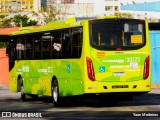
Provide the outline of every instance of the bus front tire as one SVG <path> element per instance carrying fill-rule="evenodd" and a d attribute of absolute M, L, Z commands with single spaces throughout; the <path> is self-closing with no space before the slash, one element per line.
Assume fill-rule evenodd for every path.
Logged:
<path fill-rule="evenodd" d="M 59 93 L 58 84 L 57 80 L 54 80 L 52 83 L 52 102 L 54 107 L 58 106 L 60 102 Z"/>
<path fill-rule="evenodd" d="M 24 88 L 25 87 L 21 86 L 21 99 L 22 101 L 26 101 L 26 94 L 24 92 Z"/>

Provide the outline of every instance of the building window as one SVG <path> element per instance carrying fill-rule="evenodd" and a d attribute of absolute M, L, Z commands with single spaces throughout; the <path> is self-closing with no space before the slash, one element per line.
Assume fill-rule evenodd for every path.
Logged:
<path fill-rule="evenodd" d="M 62 0 L 61 3 L 63 4 L 67 4 L 68 3 L 69 4 L 74 3 L 74 0 Z"/>
<path fill-rule="evenodd" d="M 118 6 L 115 6 L 115 11 L 118 11 Z"/>
<path fill-rule="evenodd" d="M 105 6 L 105 11 L 112 11 L 113 10 L 113 6 Z"/>

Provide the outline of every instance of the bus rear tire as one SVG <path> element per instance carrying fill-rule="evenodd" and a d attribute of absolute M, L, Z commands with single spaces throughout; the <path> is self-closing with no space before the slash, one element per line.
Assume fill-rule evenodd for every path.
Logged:
<path fill-rule="evenodd" d="M 52 94 L 52 102 L 54 107 L 55 107 L 59 106 L 60 102 L 59 91 L 58 84 L 57 80 L 54 80 L 52 83 L 52 88 L 51 86 Z"/>

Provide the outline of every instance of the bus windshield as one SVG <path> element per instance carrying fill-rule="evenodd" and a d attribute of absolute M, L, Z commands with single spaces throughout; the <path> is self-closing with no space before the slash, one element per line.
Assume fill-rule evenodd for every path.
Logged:
<path fill-rule="evenodd" d="M 106 50 L 111 49 L 115 50 L 115 48 L 128 49 L 137 49 L 143 47 L 145 44 L 145 34 L 144 30 L 145 30 L 144 26 L 145 26 L 143 21 L 133 20 L 135 21 L 119 20 L 118 22 L 116 21 L 109 21 L 105 20 L 107 21 L 92 21 L 90 22 L 91 34 L 91 40 L 90 42 L 92 47 L 97 48 L 95 49 Z"/>

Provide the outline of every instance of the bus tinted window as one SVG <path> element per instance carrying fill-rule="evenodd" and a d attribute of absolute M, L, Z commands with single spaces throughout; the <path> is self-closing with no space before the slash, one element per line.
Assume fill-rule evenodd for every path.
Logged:
<path fill-rule="evenodd" d="M 51 34 L 53 39 L 52 44 L 52 51 L 53 57 L 54 59 L 61 58 L 62 54 L 62 31 L 60 30 L 55 30 L 57 31 L 52 31 Z"/>
<path fill-rule="evenodd" d="M 26 56 L 25 55 L 26 59 L 33 59 L 34 58 L 33 49 L 33 36 L 26 36 L 25 50 Z"/>
<path fill-rule="evenodd" d="M 120 47 L 124 49 L 135 49 L 141 47 L 145 44 L 145 38 L 144 27 L 144 23 L 136 22 L 115 22 L 96 22 L 94 23 L 95 22 L 91 23 L 91 46 L 92 46 L 98 49 L 102 49 L 105 50 L 110 49 L 114 49 L 115 51 L 115 48 Z"/>
<path fill-rule="evenodd" d="M 52 44 L 52 34 L 51 36 L 50 32 L 46 32 L 46 34 L 45 32 L 43 36 L 42 34 L 42 54 L 43 58 L 42 56 L 43 59 L 48 59 L 52 58 L 52 49 L 51 51 L 52 47 L 51 48 Z"/>
<path fill-rule="evenodd" d="M 33 37 L 34 41 L 34 59 L 38 59 L 42 58 L 41 49 L 41 35 L 37 34 L 36 34 L 33 36 L 34 38 Z"/>
<path fill-rule="evenodd" d="M 71 49 L 72 51 L 71 47 L 72 49 L 71 44 L 72 46 L 72 29 L 68 29 L 64 30 L 64 32 L 62 42 L 62 58 L 71 58 L 72 54 Z"/>
<path fill-rule="evenodd" d="M 23 59 L 25 59 L 25 53 L 26 55 L 25 50 L 25 38 L 20 37 L 17 39 L 16 48 L 16 56 L 17 54 L 16 58 L 20 60 Z"/>
<path fill-rule="evenodd" d="M 72 45 L 72 49 L 73 53 L 72 51 L 72 57 L 75 58 L 80 58 L 82 49 L 82 29 L 73 29 L 72 33 L 73 35 Z"/>

